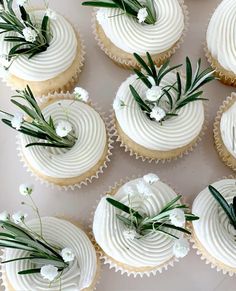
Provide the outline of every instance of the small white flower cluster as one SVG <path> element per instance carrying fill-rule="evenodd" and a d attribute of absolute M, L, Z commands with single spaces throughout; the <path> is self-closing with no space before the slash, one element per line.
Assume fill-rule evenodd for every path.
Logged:
<path fill-rule="evenodd" d="M 143 8 L 139 9 L 137 16 L 139 23 L 144 23 L 148 15 L 148 13 L 147 8 Z"/>
<path fill-rule="evenodd" d="M 6 68 L 8 68 L 10 66 L 10 62 L 7 55 L 1 55 L 0 58 L 0 66 Z"/>
<path fill-rule="evenodd" d="M 26 4 L 27 4 L 28 0 L 17 0 L 17 4 L 18 6 L 22 6 Z"/>
<path fill-rule="evenodd" d="M 72 131 L 72 127 L 71 123 L 65 120 L 61 120 L 57 123 L 56 130 L 56 134 L 60 137 L 65 137 Z"/>
<path fill-rule="evenodd" d="M 33 193 L 33 185 L 29 184 L 21 184 L 19 187 L 19 191 L 21 195 L 25 196 L 30 195 Z"/>
<path fill-rule="evenodd" d="M 115 111 L 118 110 L 122 109 L 126 106 L 124 102 L 124 100 L 123 102 L 120 98 L 116 98 L 113 103 L 113 108 Z"/>
<path fill-rule="evenodd" d="M 48 18 L 52 20 L 56 20 L 57 18 L 57 13 L 53 10 L 49 8 L 46 10 L 46 16 L 48 16 Z"/>
<path fill-rule="evenodd" d="M 58 268 L 52 265 L 44 265 L 46 266 L 42 266 L 40 270 L 40 273 L 43 278 L 43 279 L 47 280 L 51 282 L 54 281 L 59 274 L 59 272 Z M 73 251 L 70 248 L 66 247 L 61 251 L 61 255 L 64 261 L 64 262 L 68 263 L 73 261 L 75 259 L 75 255 Z"/>
<path fill-rule="evenodd" d="M 143 176 L 143 178 L 146 183 L 151 185 L 159 181 L 160 179 L 156 174 L 150 173 L 148 174 Z"/>
<path fill-rule="evenodd" d="M 106 24 L 107 20 L 109 19 L 107 15 L 107 9 L 104 8 L 100 8 L 96 13 L 96 18 L 99 24 L 102 25 Z"/>
<path fill-rule="evenodd" d="M 175 225 L 173 226 L 181 227 L 185 226 L 186 221 L 185 214 L 183 210 L 178 208 L 174 208 L 176 209 L 171 210 L 169 214 L 169 217 L 171 224 Z"/>
<path fill-rule="evenodd" d="M 187 239 L 185 238 L 178 238 L 180 239 L 176 239 L 173 246 L 173 252 L 176 258 L 182 258 L 186 256 L 190 250 L 190 245 Z"/>
<path fill-rule="evenodd" d="M 151 118 L 157 120 L 155 121 L 160 122 L 166 115 L 166 114 L 165 110 L 158 106 L 154 106 L 150 114 L 150 116 Z"/>
<path fill-rule="evenodd" d="M 89 98 L 89 93 L 84 89 L 80 87 L 76 87 L 74 90 L 75 99 L 79 101 L 88 102 Z"/>
<path fill-rule="evenodd" d="M 148 184 L 144 181 L 139 181 L 136 186 L 139 194 L 142 198 L 148 198 L 153 195 L 152 191 Z"/>
<path fill-rule="evenodd" d="M 159 86 L 152 86 L 151 88 L 146 91 L 146 99 L 149 101 L 154 102 L 159 100 L 163 93 L 162 88 Z"/>
<path fill-rule="evenodd" d="M 33 29 L 29 27 L 25 27 L 22 31 L 23 34 L 25 39 L 27 42 L 31 42 L 31 43 L 35 42 L 38 35 L 38 33 Z"/>
<path fill-rule="evenodd" d="M 13 117 L 11 121 L 11 123 L 12 127 L 16 129 L 16 130 L 20 130 L 21 128 L 21 126 L 24 121 L 24 117 L 23 113 L 20 112 L 16 112 Z"/>

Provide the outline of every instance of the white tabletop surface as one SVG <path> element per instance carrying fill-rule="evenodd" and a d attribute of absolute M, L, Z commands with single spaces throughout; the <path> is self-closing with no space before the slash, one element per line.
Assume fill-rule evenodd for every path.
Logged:
<path fill-rule="evenodd" d="M 50 189 L 35 181 L 24 169 L 17 156 L 15 142 L 15 132 L 0 123 L 0 212 L 6 210 L 13 212 L 21 208 L 20 203 L 23 197 L 18 194 L 18 185 L 26 182 L 34 183 L 35 187 L 34 197 L 42 215 L 61 216 L 75 219 L 88 226 L 92 209 L 100 195 L 112 184 L 123 177 L 135 174 L 144 174 L 150 172 L 155 172 L 164 180 L 168 181 L 172 186 L 185 196 L 190 204 L 199 192 L 212 182 L 226 175 L 234 174 L 231 170 L 222 164 L 214 148 L 213 141 L 212 125 L 217 111 L 222 102 L 234 89 L 223 85 L 217 81 L 206 86 L 206 95 L 209 99 L 208 114 L 209 125 L 205 136 L 194 152 L 182 159 L 166 164 L 149 164 L 131 157 L 116 145 L 113 154 L 111 163 L 99 180 L 95 180 L 92 184 L 79 190 L 66 192 Z M 189 255 L 167 271 L 149 278 L 133 278 L 117 273 L 106 266 L 103 267 L 100 282 L 97 288 L 98 291 L 173 291 L 235 291 L 235 279 L 216 271 L 208 265 L 192 250 Z M 80 6 L 82 0 L 68 0 L 64 1 L 50 0 L 50 6 L 67 17 L 73 23 L 78 26 L 84 38 L 86 46 L 86 62 L 82 72 L 79 84 L 88 90 L 92 99 L 101 105 L 106 113 L 110 110 L 113 98 L 121 82 L 129 76 L 130 72 L 120 68 L 113 64 L 98 47 L 92 33 L 91 24 L 91 9 Z M 195 60 L 201 57 L 205 66 L 206 64 L 203 49 L 207 24 L 210 16 L 220 0 L 186 0 L 190 13 L 190 27 L 183 44 L 172 59 L 172 64 L 183 63 L 186 55 Z M 14 109 L 9 100 L 13 92 L 2 83 L 0 83 L 0 108 L 14 113 Z M 35 2 L 41 4 L 41 0 Z"/>

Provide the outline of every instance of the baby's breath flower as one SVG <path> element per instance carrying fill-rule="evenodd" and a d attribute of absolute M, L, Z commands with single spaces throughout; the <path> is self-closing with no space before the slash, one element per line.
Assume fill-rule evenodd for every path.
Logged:
<path fill-rule="evenodd" d="M 4 212 L 0 213 L 0 221 L 5 221 L 10 220 L 10 214 L 6 211 L 2 211 Z"/>
<path fill-rule="evenodd" d="M 176 208 L 172 210 L 171 211 L 169 214 L 169 218 L 171 222 L 171 224 L 173 224 L 175 226 L 179 227 L 183 227 L 185 224 L 186 220 L 184 211 L 180 209 Z"/>
<path fill-rule="evenodd" d="M 124 229 L 123 234 L 125 238 L 125 239 L 129 240 L 133 240 L 138 237 L 138 235 L 135 229 L 128 229 L 130 230 L 125 230 Z"/>
<path fill-rule="evenodd" d="M 19 190 L 20 194 L 24 196 L 31 195 L 33 191 L 33 186 L 29 184 L 22 184 L 19 186 Z"/>
<path fill-rule="evenodd" d="M 17 212 L 12 215 L 12 217 L 13 221 L 17 224 L 18 224 L 24 221 L 25 219 L 28 215 L 27 214 L 20 211 Z"/>
<path fill-rule="evenodd" d="M 150 114 L 150 116 L 153 120 L 154 119 L 159 122 L 160 121 L 166 116 L 166 113 L 165 112 L 161 107 L 155 106 L 152 110 Z"/>
<path fill-rule="evenodd" d="M 89 98 L 89 93 L 84 89 L 80 87 L 76 87 L 74 90 L 75 99 L 80 101 L 87 102 Z"/>
<path fill-rule="evenodd" d="M 125 107 L 126 106 L 124 102 L 125 101 L 120 100 L 122 99 L 116 98 L 113 103 L 113 109 L 115 110 L 119 110 Z"/>
<path fill-rule="evenodd" d="M 56 127 L 56 132 L 59 137 L 65 137 L 72 131 L 72 127 L 71 123 L 65 120 L 60 120 L 62 121 L 59 121 Z"/>
<path fill-rule="evenodd" d="M 174 244 L 173 247 L 173 252 L 176 258 L 181 258 L 185 257 L 188 253 L 190 249 L 190 246 L 188 240 L 184 238 L 179 238 L 181 239 L 176 239 Z"/>
<path fill-rule="evenodd" d="M 69 248 L 65 248 L 61 251 L 61 255 L 65 263 L 66 262 L 70 262 L 74 260 L 75 259 L 75 255 L 73 251 Z"/>
<path fill-rule="evenodd" d="M 144 197 L 145 198 L 149 197 L 153 195 L 152 191 L 148 185 L 148 184 L 142 181 L 139 181 L 137 184 L 137 189 L 140 195 Z"/>
<path fill-rule="evenodd" d="M 147 100 L 152 102 L 157 101 L 159 100 L 163 93 L 161 87 L 157 86 L 152 86 L 151 88 L 146 91 L 146 98 Z"/>
<path fill-rule="evenodd" d="M 145 22 L 146 19 L 148 15 L 147 8 L 142 8 L 140 9 L 139 10 L 137 16 L 139 23 L 141 23 Z"/>
<path fill-rule="evenodd" d="M 52 265 L 46 265 L 42 267 L 41 266 L 40 273 L 43 278 L 43 279 L 47 280 L 51 282 L 55 280 L 55 279 L 58 275 L 59 274 L 58 269 L 58 268 Z"/>
<path fill-rule="evenodd" d="M 38 34 L 37 33 L 35 30 L 29 27 L 27 27 L 23 29 L 22 32 L 26 41 L 28 42 L 32 42 L 31 43 L 35 42 Z"/>
<path fill-rule="evenodd" d="M 153 184 L 160 180 L 160 178 L 156 175 L 152 173 L 150 173 L 148 174 L 143 176 L 144 181 L 148 184 Z"/>

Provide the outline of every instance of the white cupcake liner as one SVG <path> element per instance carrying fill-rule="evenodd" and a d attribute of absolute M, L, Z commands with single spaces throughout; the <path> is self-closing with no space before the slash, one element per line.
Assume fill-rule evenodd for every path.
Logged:
<path fill-rule="evenodd" d="M 108 164 L 111 160 L 113 145 L 113 135 L 111 131 L 111 124 L 109 120 L 106 116 L 104 112 L 100 112 L 101 108 L 97 107 L 97 104 L 90 103 L 92 107 L 99 113 L 105 124 L 107 136 L 107 142 L 108 150 L 103 164 L 99 168 L 96 172 L 96 174 L 89 177 L 78 183 L 66 186 L 60 186 L 45 180 L 37 175 L 30 167 L 23 157 L 22 148 L 19 135 L 16 136 L 16 141 L 18 156 L 23 165 L 27 172 L 38 181 L 43 185 L 45 185 L 48 187 L 55 188 L 59 190 L 66 190 L 64 191 L 79 189 L 83 186 L 87 186 L 87 185 L 92 183 L 94 179 L 98 179 L 100 176 L 108 166 Z M 66 93 L 63 92 L 59 93 L 49 94 L 46 96 L 42 96 L 38 101 L 40 107 L 47 102 L 52 99 L 56 100 L 57 98 L 64 99 L 69 99 L 74 100 L 74 95 L 68 92 Z"/>
<path fill-rule="evenodd" d="M 100 258 L 100 254 L 98 252 L 96 248 L 95 248 L 97 259 L 97 272 L 90 288 L 83 289 L 82 291 L 84 290 L 89 291 L 95 291 L 100 283 L 102 270 L 102 266 L 99 259 Z M 5 265 L 1 264 L 0 271 L 0 286 L 4 288 L 3 289 L 4 291 L 8 291 L 8 285 L 5 278 L 4 277 L 6 273 Z M 91 242 L 93 243 L 93 242 L 90 231 L 86 230 L 83 226 L 79 228 L 82 230 L 83 230 L 88 237 Z M 6 250 L 4 249 L 0 249 L 0 263 L 5 260 L 5 254 Z M 68 221 L 72 223 L 74 223 L 70 221 L 65 218 L 61 218 Z"/>
<path fill-rule="evenodd" d="M 128 61 L 121 58 L 111 53 L 108 48 L 106 48 L 102 41 L 97 33 L 96 26 L 96 7 L 92 15 L 92 30 L 98 45 L 105 54 L 116 63 L 122 67 L 124 68 L 128 68 L 140 66 L 138 64 L 135 60 L 130 60 Z M 158 61 L 158 63 L 163 63 L 173 55 L 180 47 L 183 42 L 189 27 L 189 14 L 188 7 L 184 4 L 184 0 L 178 0 L 182 8 L 185 18 L 185 22 L 184 29 L 180 38 L 173 46 L 169 51 L 163 52 L 163 56 L 159 58 L 160 57 L 157 57 Z"/>
<path fill-rule="evenodd" d="M 236 159 L 231 154 L 225 146 L 221 137 L 220 126 L 221 119 L 225 109 L 234 101 L 236 102 L 236 93 L 231 93 L 231 95 L 226 98 L 223 102 L 218 111 L 214 122 L 213 130 L 215 146 L 219 156 L 225 165 L 229 167 L 234 171 L 236 171 L 236 166 L 235 168 L 236 163 Z"/>
<path fill-rule="evenodd" d="M 183 152 L 177 156 L 169 158 L 163 159 L 156 158 L 158 159 L 156 159 L 141 155 L 134 151 L 130 146 L 126 145 L 122 138 L 119 134 L 116 127 L 116 118 L 115 113 L 112 109 L 110 114 L 111 124 L 112 125 L 111 129 L 113 136 L 115 139 L 115 141 L 119 143 L 121 148 L 124 148 L 125 152 L 128 152 L 131 157 L 135 156 L 135 159 L 140 159 L 144 162 L 147 162 L 146 161 L 150 163 L 154 162 L 157 164 L 160 162 L 164 164 L 164 163 L 174 161 L 184 157 L 185 156 L 194 151 L 194 150 L 202 140 L 205 135 L 208 125 L 208 119 L 207 106 L 205 102 L 204 105 L 204 110 L 205 118 L 201 131 L 197 137 L 195 143 Z"/>
<path fill-rule="evenodd" d="M 93 233 L 93 221 L 95 212 L 100 201 L 104 196 L 113 192 L 114 192 L 123 185 L 128 182 L 135 179 L 143 177 L 143 173 L 139 175 L 134 175 L 130 177 L 126 177 L 122 179 L 118 182 L 115 182 L 114 186 L 110 186 L 108 191 L 107 191 L 103 194 L 101 194 L 99 199 L 96 200 L 96 205 L 93 206 L 93 209 L 91 213 L 90 222 L 90 238 L 94 245 L 96 250 L 99 255 L 100 259 L 103 263 L 104 265 L 108 265 L 110 269 L 114 269 L 116 273 L 117 272 L 121 272 L 121 275 L 126 274 L 128 277 L 133 276 L 134 278 L 138 277 L 142 277 L 141 278 L 145 276 L 149 277 L 152 275 L 156 276 L 159 272 L 161 274 L 162 272 L 167 270 L 171 267 L 174 267 L 175 264 L 181 260 L 179 259 L 174 256 L 168 261 L 160 266 L 154 267 L 150 270 L 144 271 L 134 271 L 128 270 L 123 266 L 124 264 L 116 262 L 112 259 L 107 256 L 102 249 L 97 243 Z M 160 180 L 170 186 L 178 195 L 179 192 L 174 189 L 170 184 L 165 182 L 166 181 Z M 189 228 L 189 222 L 185 225 Z M 185 196 L 182 200 L 183 202 L 184 200 Z M 190 237 L 186 237 L 189 239 L 190 241 Z M 132 266 L 130 266 L 130 269 L 132 269 Z M 188 205 L 187 203 L 184 204 Z"/>
<path fill-rule="evenodd" d="M 211 269 L 216 269 L 217 272 L 221 272 L 225 275 L 229 275 L 231 277 L 235 275 L 236 275 L 236 268 L 234 273 L 232 270 L 232 268 L 228 267 L 222 263 L 218 261 L 219 265 L 216 263 L 217 259 L 216 259 L 208 253 L 202 245 L 199 246 L 200 243 L 197 242 L 196 238 L 192 235 L 190 239 L 191 244 L 192 242 L 192 247 L 196 252 L 196 253 L 200 258 L 206 265 L 210 265 Z M 234 175 L 230 175 L 228 176 L 224 176 L 220 179 L 216 180 L 219 181 L 225 179 L 236 179 L 236 178 Z M 192 233 L 194 232 L 194 228 L 192 224 L 191 223 Z"/>
<path fill-rule="evenodd" d="M 50 91 L 46 94 L 60 93 L 62 91 L 66 92 L 68 91 L 72 91 L 72 90 L 76 85 L 78 83 L 79 77 L 85 62 L 86 48 L 83 37 L 79 29 L 76 25 L 71 24 L 73 28 L 80 46 L 80 58 L 76 73 L 71 79 L 68 83 L 61 87 L 56 88 L 53 90 L 47 90 Z M 12 90 L 14 91 L 20 88 L 15 87 L 13 83 L 10 82 L 8 77 L 7 75 L 5 76 L 0 77 L 2 81 L 2 82 Z M 62 72 L 57 75 L 63 74 L 63 72 Z M 11 76 L 10 72 L 9 74 L 9 78 Z M 42 83 L 44 82 L 43 80 Z M 37 95 L 36 98 L 37 100 Z"/>

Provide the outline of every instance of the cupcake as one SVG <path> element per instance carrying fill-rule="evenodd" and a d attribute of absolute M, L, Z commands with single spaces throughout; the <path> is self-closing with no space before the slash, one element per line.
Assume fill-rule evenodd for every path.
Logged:
<path fill-rule="evenodd" d="M 132 55 L 136 52 L 145 57 L 148 50 L 153 57 L 154 62 L 159 66 L 165 62 L 179 47 L 183 37 L 187 24 L 187 9 L 182 0 L 178 0 L 124 1 L 111 1 L 105 5 L 101 5 L 101 1 L 84 1 L 82 4 L 86 6 L 95 6 L 100 8 L 95 13 L 93 21 L 93 27 L 96 38 L 101 49 L 117 64 L 125 68 L 137 67 L 139 64 Z"/>
<path fill-rule="evenodd" d="M 0 246 L 3 252 L 1 260 L 1 270 L 3 285 L 6 290 L 16 291 L 21 290 L 42 290 L 46 291 L 67 290 L 83 290 L 90 291 L 94 290 L 97 278 L 99 264 L 96 252 L 94 247 L 86 233 L 74 224 L 66 220 L 53 217 L 40 217 L 27 221 L 25 212 L 18 211 L 11 216 L 6 212 L 0 213 L 0 225 L 2 229 L 0 236 Z M 20 189 L 25 196 L 32 195 L 32 189 L 27 185 L 21 185 Z"/>
<path fill-rule="evenodd" d="M 96 111 L 88 100 L 89 96 L 87 91 L 81 88 L 76 87 L 74 95 L 70 94 L 55 93 L 42 98 L 39 108 L 29 87 L 22 91 L 18 91 L 19 102 L 16 97 L 12 97 L 12 101 L 21 111 L 15 113 L 14 115 L 4 112 L 3 122 L 7 125 L 19 132 L 17 140 L 19 155 L 29 170 L 44 182 L 54 185 L 62 186 L 66 189 L 69 188 L 79 187 L 83 184 L 90 182 L 101 173 L 109 160 L 111 145 L 111 135 L 109 131 L 109 126 L 101 114 Z M 28 103 L 23 106 L 22 99 Z"/>
<path fill-rule="evenodd" d="M 114 113 L 113 118 L 114 130 L 114 134 L 121 143 L 122 146 L 129 150 L 131 155 L 136 155 L 136 158 L 148 159 L 150 161 L 169 160 L 183 155 L 189 152 L 196 144 L 199 139 L 204 128 L 204 122 L 205 118 L 203 101 L 201 87 L 208 82 L 215 80 L 210 69 L 200 72 L 200 59 L 198 62 L 196 72 L 192 72 L 192 66 L 190 60 L 186 57 L 186 78 L 182 76 L 180 72 L 174 70 L 180 66 L 169 67 L 167 62 L 158 69 L 155 65 L 149 53 L 147 53 L 148 63 L 138 55 L 133 54 L 142 67 L 142 71 L 134 70 L 135 74 L 131 75 L 127 80 L 122 83 L 117 92 L 113 105 Z"/>
<path fill-rule="evenodd" d="M 211 18 L 207 31 L 206 40 L 207 44 L 206 48 L 206 52 L 208 60 L 212 67 L 215 71 L 215 74 L 224 84 L 229 85 L 236 86 L 236 54 L 234 53 L 235 49 L 236 35 L 234 28 L 234 24 L 236 20 L 236 2 L 233 0 L 223 0 L 216 9 Z"/>
<path fill-rule="evenodd" d="M 214 125 L 214 132 L 215 146 L 220 157 L 223 162 L 228 166 L 235 171 L 236 169 L 236 120 L 235 116 L 236 112 L 236 94 L 232 93 L 230 97 L 225 100 L 217 113 Z"/>
<path fill-rule="evenodd" d="M 156 274 L 157 271 L 161 272 L 180 258 L 186 256 L 189 250 L 189 244 L 186 238 L 190 233 L 186 226 L 186 222 L 199 218 L 188 212 L 187 206 L 180 203 L 180 197 L 168 185 L 160 181 L 158 177 L 154 174 L 148 174 L 141 178 L 134 179 L 124 183 L 117 184 L 107 192 L 106 196 L 102 197 L 95 211 L 93 223 L 93 234 L 98 245 L 101 258 L 112 267 L 124 273 L 143 276 L 144 275 Z"/>
<path fill-rule="evenodd" d="M 217 272 L 221 270 L 225 274 L 233 275 L 236 271 L 236 255 L 235 246 L 236 224 L 236 179 L 229 179 L 227 178 L 214 183 L 205 189 L 198 195 L 193 204 L 193 212 L 201 218 L 197 221 L 193 221 L 193 237 L 194 247 L 206 262 L 217 268 Z"/>
<path fill-rule="evenodd" d="M 49 93 L 71 90 L 75 87 L 84 59 L 84 48 L 82 40 L 79 34 L 65 18 L 48 8 L 43 10 L 38 10 L 28 9 L 20 5 L 15 11 L 12 7 L 13 1 L 9 1 L 9 4 L 1 5 L 0 10 L 0 19 L 1 17 L 0 29 L 2 32 L 0 35 L 0 50 L 1 54 L 0 58 L 1 76 L 12 88 L 22 90 L 29 84 L 34 94 L 38 96 L 45 95 Z"/>

